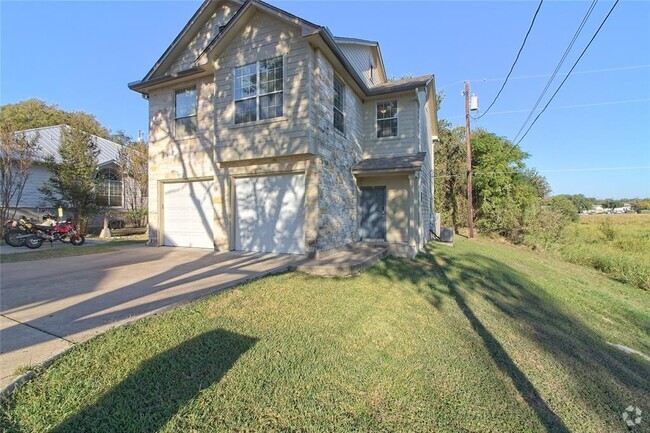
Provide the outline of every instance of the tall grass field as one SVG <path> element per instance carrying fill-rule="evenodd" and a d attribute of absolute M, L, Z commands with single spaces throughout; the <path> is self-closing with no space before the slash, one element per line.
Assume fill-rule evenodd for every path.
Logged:
<path fill-rule="evenodd" d="M 557 247 L 560 255 L 568 262 L 588 266 L 601 271 L 620 281 L 630 284 L 642 289 L 650 290 L 650 214 L 623 214 L 619 215 L 585 215 L 580 217 L 579 221 L 568 227 L 561 242 Z"/>

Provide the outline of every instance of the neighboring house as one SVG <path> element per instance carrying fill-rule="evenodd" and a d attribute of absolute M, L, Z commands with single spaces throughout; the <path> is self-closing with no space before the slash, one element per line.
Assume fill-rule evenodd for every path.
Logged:
<path fill-rule="evenodd" d="M 42 185 L 48 182 L 52 174 L 43 164 L 45 160 L 52 158 L 56 161 L 60 161 L 59 148 L 61 141 L 61 129 L 70 127 L 65 125 L 52 126 L 19 131 L 15 134 L 24 134 L 28 140 L 38 135 L 38 151 L 33 165 L 30 169 L 28 178 L 20 201 L 17 207 L 17 213 L 40 219 L 44 213 L 54 212 L 54 205 L 48 201 L 39 190 Z M 116 213 L 124 211 L 123 184 L 117 164 L 120 146 L 118 143 L 92 135 L 100 150 L 98 175 L 102 175 L 103 181 L 101 187 L 100 196 L 103 202 L 107 204 L 109 208 Z"/>
<path fill-rule="evenodd" d="M 392 254 L 412 257 L 429 239 L 433 221 L 433 143 L 437 141 L 437 108 L 433 75 L 388 82 L 378 42 L 334 37 L 327 28 L 314 24 L 260 1 L 205 1 L 165 52 L 143 79 L 128 85 L 149 100 L 149 202 L 150 244 L 214 248 L 218 250 L 235 250 L 291 253 L 315 256 L 324 251 L 361 241 L 387 242 Z"/>

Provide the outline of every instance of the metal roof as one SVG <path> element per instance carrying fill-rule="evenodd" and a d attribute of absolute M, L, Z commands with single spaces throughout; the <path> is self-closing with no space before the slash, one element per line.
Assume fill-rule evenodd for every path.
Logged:
<path fill-rule="evenodd" d="M 31 129 L 16 132 L 16 134 L 25 134 L 26 138 L 30 139 L 38 134 L 38 139 L 39 151 L 36 159 L 44 160 L 48 158 L 53 157 L 56 162 L 61 162 L 59 150 L 61 139 L 61 134 L 62 128 L 71 128 L 66 125 L 57 125 Z M 122 146 L 115 142 L 90 134 L 95 140 L 100 150 L 97 162 L 101 165 L 112 162 L 116 163 L 119 155 L 119 150 Z"/>

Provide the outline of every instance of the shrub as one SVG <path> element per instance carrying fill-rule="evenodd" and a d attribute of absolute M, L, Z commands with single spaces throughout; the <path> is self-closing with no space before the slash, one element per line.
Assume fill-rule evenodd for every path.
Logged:
<path fill-rule="evenodd" d="M 616 236 L 616 232 L 609 218 L 605 218 L 599 225 L 599 229 L 601 233 L 607 241 L 612 241 L 614 240 Z"/>
<path fill-rule="evenodd" d="M 135 227 L 145 227 L 147 220 L 148 211 L 146 207 L 140 207 L 135 209 L 131 210 L 125 212 L 125 216 L 131 223 Z"/>

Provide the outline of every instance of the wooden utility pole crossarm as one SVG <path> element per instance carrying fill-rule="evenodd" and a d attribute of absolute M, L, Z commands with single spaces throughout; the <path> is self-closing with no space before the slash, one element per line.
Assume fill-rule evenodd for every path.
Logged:
<path fill-rule="evenodd" d="M 469 81 L 464 83 L 465 109 L 466 125 L 465 129 L 466 151 L 467 186 L 467 198 L 468 220 L 469 239 L 474 239 L 473 209 L 472 166 L 471 160 L 472 156 L 471 151 L 471 140 L 470 117 L 470 90 Z"/>

